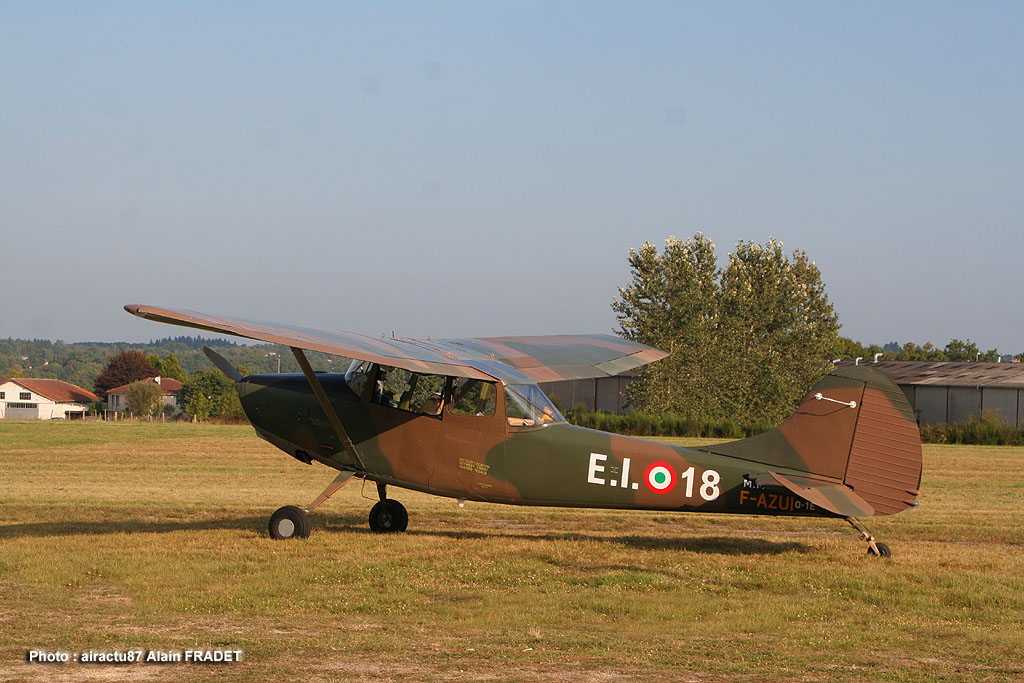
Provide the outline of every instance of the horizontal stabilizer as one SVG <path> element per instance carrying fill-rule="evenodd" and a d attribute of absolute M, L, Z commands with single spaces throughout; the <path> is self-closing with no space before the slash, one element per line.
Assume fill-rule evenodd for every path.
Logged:
<path fill-rule="evenodd" d="M 243 377 L 237 369 L 226 359 L 222 356 L 218 354 L 208 347 L 204 345 L 202 351 L 218 369 L 228 377 L 236 382 L 241 381 Z"/>
<path fill-rule="evenodd" d="M 768 472 L 755 478 L 756 483 L 763 486 L 776 487 L 780 486 L 818 507 L 843 517 L 866 517 L 873 516 L 875 512 L 871 505 L 858 495 L 847 485 L 791 475 L 785 476 L 775 472 Z"/>

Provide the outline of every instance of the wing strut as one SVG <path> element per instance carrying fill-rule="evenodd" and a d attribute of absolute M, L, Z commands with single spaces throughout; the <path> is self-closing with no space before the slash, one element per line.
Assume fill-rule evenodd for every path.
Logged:
<path fill-rule="evenodd" d="M 313 390 L 323 410 L 345 449 L 360 470 L 364 472 L 365 468 L 354 444 L 349 437 L 328 398 L 321 384 L 312 369 L 302 350 L 296 347 L 290 347 L 296 359 Z"/>

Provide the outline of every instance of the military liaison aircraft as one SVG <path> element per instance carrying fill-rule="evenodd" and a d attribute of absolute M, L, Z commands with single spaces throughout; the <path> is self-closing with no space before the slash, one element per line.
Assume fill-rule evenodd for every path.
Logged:
<path fill-rule="evenodd" d="M 125 310 L 145 319 L 290 346 L 303 373 L 242 376 L 227 360 L 204 346 L 209 359 L 236 383 L 242 406 L 258 435 L 303 463 L 320 462 L 341 472 L 308 507 L 284 506 L 271 515 L 268 532 L 274 539 L 307 538 L 311 529 L 308 515 L 354 477 L 376 483 L 379 499 L 369 513 L 369 526 L 376 532 L 404 532 L 409 521 L 405 506 L 386 495 L 390 485 L 458 499 L 524 505 L 845 518 L 862 536 L 872 556 L 890 557 L 890 549 L 871 535 L 859 518 L 893 514 L 917 505 L 922 467 L 921 440 L 915 416 L 901 390 L 882 373 L 865 366 L 837 368 L 809 391 L 791 418 L 777 428 L 745 440 L 693 448 L 683 448 L 569 425 L 536 382 L 614 375 L 663 358 L 666 352 L 608 335 L 438 339 L 378 338 L 131 304 Z M 314 372 L 305 354 L 306 349 L 354 359 L 345 374 Z"/>

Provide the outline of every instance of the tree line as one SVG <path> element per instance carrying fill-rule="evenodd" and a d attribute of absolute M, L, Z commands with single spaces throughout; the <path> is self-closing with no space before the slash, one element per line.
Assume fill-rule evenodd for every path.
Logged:
<path fill-rule="evenodd" d="M 172 353 L 185 375 L 190 376 L 213 367 L 201 350 L 203 345 L 213 348 L 235 365 L 243 365 L 255 373 L 277 372 L 280 358 L 280 372 L 302 372 L 288 347 L 274 344 L 241 345 L 230 341 L 197 337 L 174 337 L 143 344 L 87 342 L 68 343 L 61 341 L 10 339 L 0 339 L 0 377 L 28 377 L 58 379 L 91 390 L 95 381 L 112 357 L 124 351 L 136 349 L 147 356 L 165 357 Z M 347 360 L 315 352 L 307 352 L 307 356 L 317 369 L 332 371 L 344 371 L 347 367 Z"/>
<path fill-rule="evenodd" d="M 886 360 L 925 361 L 960 361 L 999 362 L 1024 361 L 1024 352 L 1016 355 L 1002 354 L 996 349 L 981 351 L 977 345 L 968 338 L 966 341 L 954 338 L 941 348 L 930 342 L 920 345 L 913 342 L 908 342 L 902 345 L 894 341 L 881 346 L 874 344 L 869 345 L 844 337 L 839 337 L 833 352 L 835 359 L 848 360 L 860 358 L 873 360 L 876 355 Z"/>
<path fill-rule="evenodd" d="M 0 339 L 0 377 L 18 377 L 57 379 L 94 391 L 101 399 L 92 409 L 101 415 L 107 390 L 131 384 L 125 399 L 132 414 L 158 416 L 163 409 L 160 390 L 154 382 L 140 382 L 156 376 L 166 377 L 183 382 L 184 388 L 179 397 L 179 404 L 190 417 L 197 419 L 243 419 L 243 414 L 232 382 L 215 369 L 201 350 L 203 345 L 212 347 L 245 373 L 302 372 L 288 347 L 272 344 L 241 345 L 230 341 L 184 336 L 164 339 L 146 344 L 108 343 L 66 343 L 62 341 Z M 345 372 L 349 360 L 317 352 L 306 352 L 315 369 L 333 372 Z"/>

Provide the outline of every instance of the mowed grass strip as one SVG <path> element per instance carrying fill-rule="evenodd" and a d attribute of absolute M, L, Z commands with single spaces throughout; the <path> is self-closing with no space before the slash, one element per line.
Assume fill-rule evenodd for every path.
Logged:
<path fill-rule="evenodd" d="M 864 545 L 842 521 L 513 507 L 469 503 L 460 510 L 454 501 L 391 489 L 410 511 L 410 530 L 400 535 L 372 535 L 365 520 L 376 490 L 355 480 L 313 514 L 314 534 L 306 541 L 275 542 L 266 537 L 268 515 L 283 504 L 307 505 L 335 475 L 328 467 L 302 465 L 260 440 L 247 427 L 145 423 L 0 422 L 0 678 L 240 680 L 252 678 L 322 680 L 674 680 L 689 678 L 891 680 L 1012 680 L 1024 677 L 1024 579 L 1020 564 L 1024 535 L 1024 448 L 927 446 L 920 508 L 868 524 L 895 552 L 891 562 L 866 557 Z M 38 665 L 25 662 L 27 649 L 78 651 L 138 648 L 173 650 L 195 648 L 244 649 L 245 662 L 232 665 Z"/>

